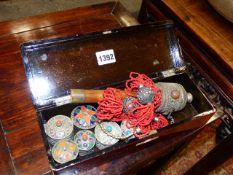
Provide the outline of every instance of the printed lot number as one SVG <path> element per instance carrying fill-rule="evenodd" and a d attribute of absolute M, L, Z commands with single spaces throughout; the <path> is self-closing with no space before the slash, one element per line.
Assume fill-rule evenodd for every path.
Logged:
<path fill-rule="evenodd" d="M 116 61 L 113 49 L 109 49 L 111 50 L 99 51 L 101 52 L 96 52 L 96 54 L 98 65 L 103 65 L 112 63 L 116 62 Z"/>

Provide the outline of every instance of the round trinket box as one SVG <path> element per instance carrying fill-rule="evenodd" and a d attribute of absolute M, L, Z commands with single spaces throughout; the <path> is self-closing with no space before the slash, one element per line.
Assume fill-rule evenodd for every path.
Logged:
<path fill-rule="evenodd" d="M 187 103 L 191 103 L 193 99 L 193 97 L 191 93 L 186 92 L 186 91 L 182 85 L 177 83 L 167 83 L 160 82 L 156 83 L 156 85 L 158 88 L 163 89 L 163 93 L 160 106 L 156 109 L 156 112 L 163 113 L 161 114 L 168 115 L 172 113 L 172 112 L 181 110 L 185 107 Z"/>
<path fill-rule="evenodd" d="M 103 122 L 99 124 L 95 127 L 95 136 L 98 141 L 102 144 L 108 146 L 109 146 L 113 145 L 119 141 L 119 138 L 121 138 L 121 134 L 122 134 L 120 126 L 115 122 Z"/>
<path fill-rule="evenodd" d="M 72 110 L 71 117 L 72 118 L 75 126 L 81 129 L 90 129 L 95 127 L 97 123 L 96 110 L 96 108 L 90 105 L 81 105 L 83 106 L 78 106 Z"/>
<path fill-rule="evenodd" d="M 79 152 L 77 144 L 76 145 L 73 141 L 69 141 L 64 139 L 59 141 L 53 146 L 52 151 L 52 156 L 55 161 L 62 164 L 75 159 L 77 158 Z"/>
<path fill-rule="evenodd" d="M 121 127 L 120 125 L 122 132 L 122 138 L 134 138 L 133 132 L 133 128 L 130 128 L 126 126 L 126 122 L 127 124 L 126 120 L 123 120 L 121 123 Z"/>
<path fill-rule="evenodd" d="M 57 115 L 48 120 L 48 121 L 45 125 L 44 123 L 45 132 L 49 137 L 50 139 L 51 137 L 50 142 L 52 142 L 53 144 L 58 140 L 67 138 L 65 139 L 67 139 L 72 136 L 73 128 L 73 124 L 72 120 L 68 117 L 63 115 Z"/>
<path fill-rule="evenodd" d="M 96 139 L 93 132 L 89 130 L 82 130 L 78 132 L 77 132 L 75 136 L 74 135 L 74 140 L 77 145 L 78 145 L 79 150 L 86 151 L 88 151 L 92 149 L 95 145 Z"/>
<path fill-rule="evenodd" d="M 100 150 L 102 150 L 109 147 L 111 146 L 101 144 L 97 139 L 96 142 L 96 147 Z"/>

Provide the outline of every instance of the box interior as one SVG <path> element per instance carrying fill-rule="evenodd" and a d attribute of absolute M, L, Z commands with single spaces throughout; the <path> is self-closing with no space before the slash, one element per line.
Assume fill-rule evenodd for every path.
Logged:
<path fill-rule="evenodd" d="M 172 117 L 174 118 L 174 123 L 167 126 L 168 127 L 176 127 L 172 125 L 178 124 L 181 122 L 187 122 L 192 119 L 196 115 L 208 111 L 212 110 L 213 108 L 212 106 L 200 90 L 196 86 L 186 73 L 176 75 L 159 80 L 154 81 L 157 82 L 172 82 L 182 84 L 187 91 L 193 94 L 194 98 L 192 103 L 186 105 L 184 109 L 180 111 L 172 113 Z M 38 113 L 42 131 L 50 163 L 55 168 L 59 168 L 64 167 L 72 163 L 78 163 L 80 162 L 102 154 L 126 146 L 130 143 L 136 143 L 140 140 L 136 138 L 129 140 L 120 141 L 114 145 L 110 147 L 103 150 L 99 150 L 95 147 L 91 153 L 84 156 L 80 156 L 75 160 L 68 162 L 64 164 L 60 164 L 54 161 L 52 157 L 50 152 L 52 147 L 52 145 L 48 142 L 46 134 L 45 134 L 43 125 L 52 117 L 59 114 L 65 115 L 70 117 L 72 110 L 77 106 L 82 104 L 66 104 L 66 105 L 43 110 Z M 123 82 L 114 87 L 121 87 L 125 84 Z M 74 134 L 79 130 L 75 126 Z M 96 107 L 97 107 L 97 104 L 89 104 Z M 94 129 L 90 129 L 93 131 L 94 133 Z M 167 128 L 165 127 L 163 130 Z"/>

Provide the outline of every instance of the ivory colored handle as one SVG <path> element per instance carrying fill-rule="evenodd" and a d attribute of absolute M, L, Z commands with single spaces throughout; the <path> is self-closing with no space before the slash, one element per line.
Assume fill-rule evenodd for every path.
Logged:
<path fill-rule="evenodd" d="M 72 102 L 75 103 L 95 103 L 99 101 L 97 100 L 103 99 L 103 90 L 92 90 L 76 89 L 71 89 L 71 94 Z"/>
<path fill-rule="evenodd" d="M 103 99 L 103 94 L 104 90 L 92 90 L 76 89 L 71 89 L 71 93 L 72 103 L 96 103 L 100 100 Z M 123 90 L 117 90 L 115 95 L 119 98 L 123 98 L 127 96 L 126 92 Z M 132 92 L 131 96 L 135 96 L 134 92 L 133 94 Z"/>

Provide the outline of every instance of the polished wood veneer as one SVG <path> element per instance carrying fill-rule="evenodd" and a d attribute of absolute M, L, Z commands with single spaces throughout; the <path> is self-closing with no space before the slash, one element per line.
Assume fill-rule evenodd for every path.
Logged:
<path fill-rule="evenodd" d="M 100 5 L 96 5 L 64 11 L 24 18 L 12 21 L 0 22 L 0 73 L 1 77 L 0 82 L 0 119 L 2 127 L 0 138 L 0 155 L 2 159 L 0 162 L 0 174 L 43 174 L 51 172 L 41 135 L 41 133 L 37 119 L 36 111 L 32 103 L 30 92 L 23 65 L 22 59 L 20 53 L 20 46 L 22 43 L 34 40 L 71 36 L 96 31 L 101 31 L 109 29 L 118 28 L 122 26 L 137 25 L 137 22 L 119 3 L 111 2 Z M 175 146 L 194 134 L 197 130 L 189 130 L 189 131 L 170 136 L 166 138 L 159 138 L 150 143 L 139 146 L 137 152 L 127 151 L 132 154 L 114 153 L 117 158 L 107 157 L 100 161 L 96 160 L 92 165 L 83 165 L 77 168 L 74 167 L 69 170 L 60 171 L 59 174 L 72 173 L 86 174 L 89 173 L 98 174 L 102 173 L 113 174 L 125 174 L 134 173 L 142 167 L 171 151 Z M 207 122 L 203 120 L 199 122 Z"/>
<path fill-rule="evenodd" d="M 203 74 L 199 82 L 205 79 L 209 82 L 201 87 L 209 86 L 214 87 L 214 92 L 208 87 L 206 93 L 214 94 L 215 97 L 212 99 L 217 107 L 217 113 L 223 111 L 228 118 L 232 115 L 233 99 L 233 54 L 233 24 L 226 20 L 213 9 L 207 1 L 199 0 L 194 1 L 190 0 L 143 0 L 142 6 L 139 17 L 139 21 L 142 23 L 146 23 L 150 21 L 155 21 L 172 19 L 176 25 L 176 31 L 184 57 L 187 61 L 199 68 L 197 75 L 198 74 Z M 220 143 L 185 174 L 207 174 L 217 166 L 225 161 L 232 155 L 232 151 L 228 148 L 232 140 L 232 133 L 224 141 Z"/>
<path fill-rule="evenodd" d="M 20 45 L 25 42 L 35 40 L 77 35 L 77 34 L 112 29 L 131 24 L 136 24 L 136 20 L 118 3 L 112 2 L 100 5 L 96 5 L 64 11 L 24 18 L 12 21 L 0 22 L 0 73 L 1 77 L 0 82 L 0 118 L 2 126 L 0 148 L 1 159 L 0 164 L 0 174 L 42 174 L 50 171 L 46 153 L 44 147 L 39 126 L 37 120 L 36 111 L 32 103 L 30 92 L 28 85 L 20 52 Z"/>

